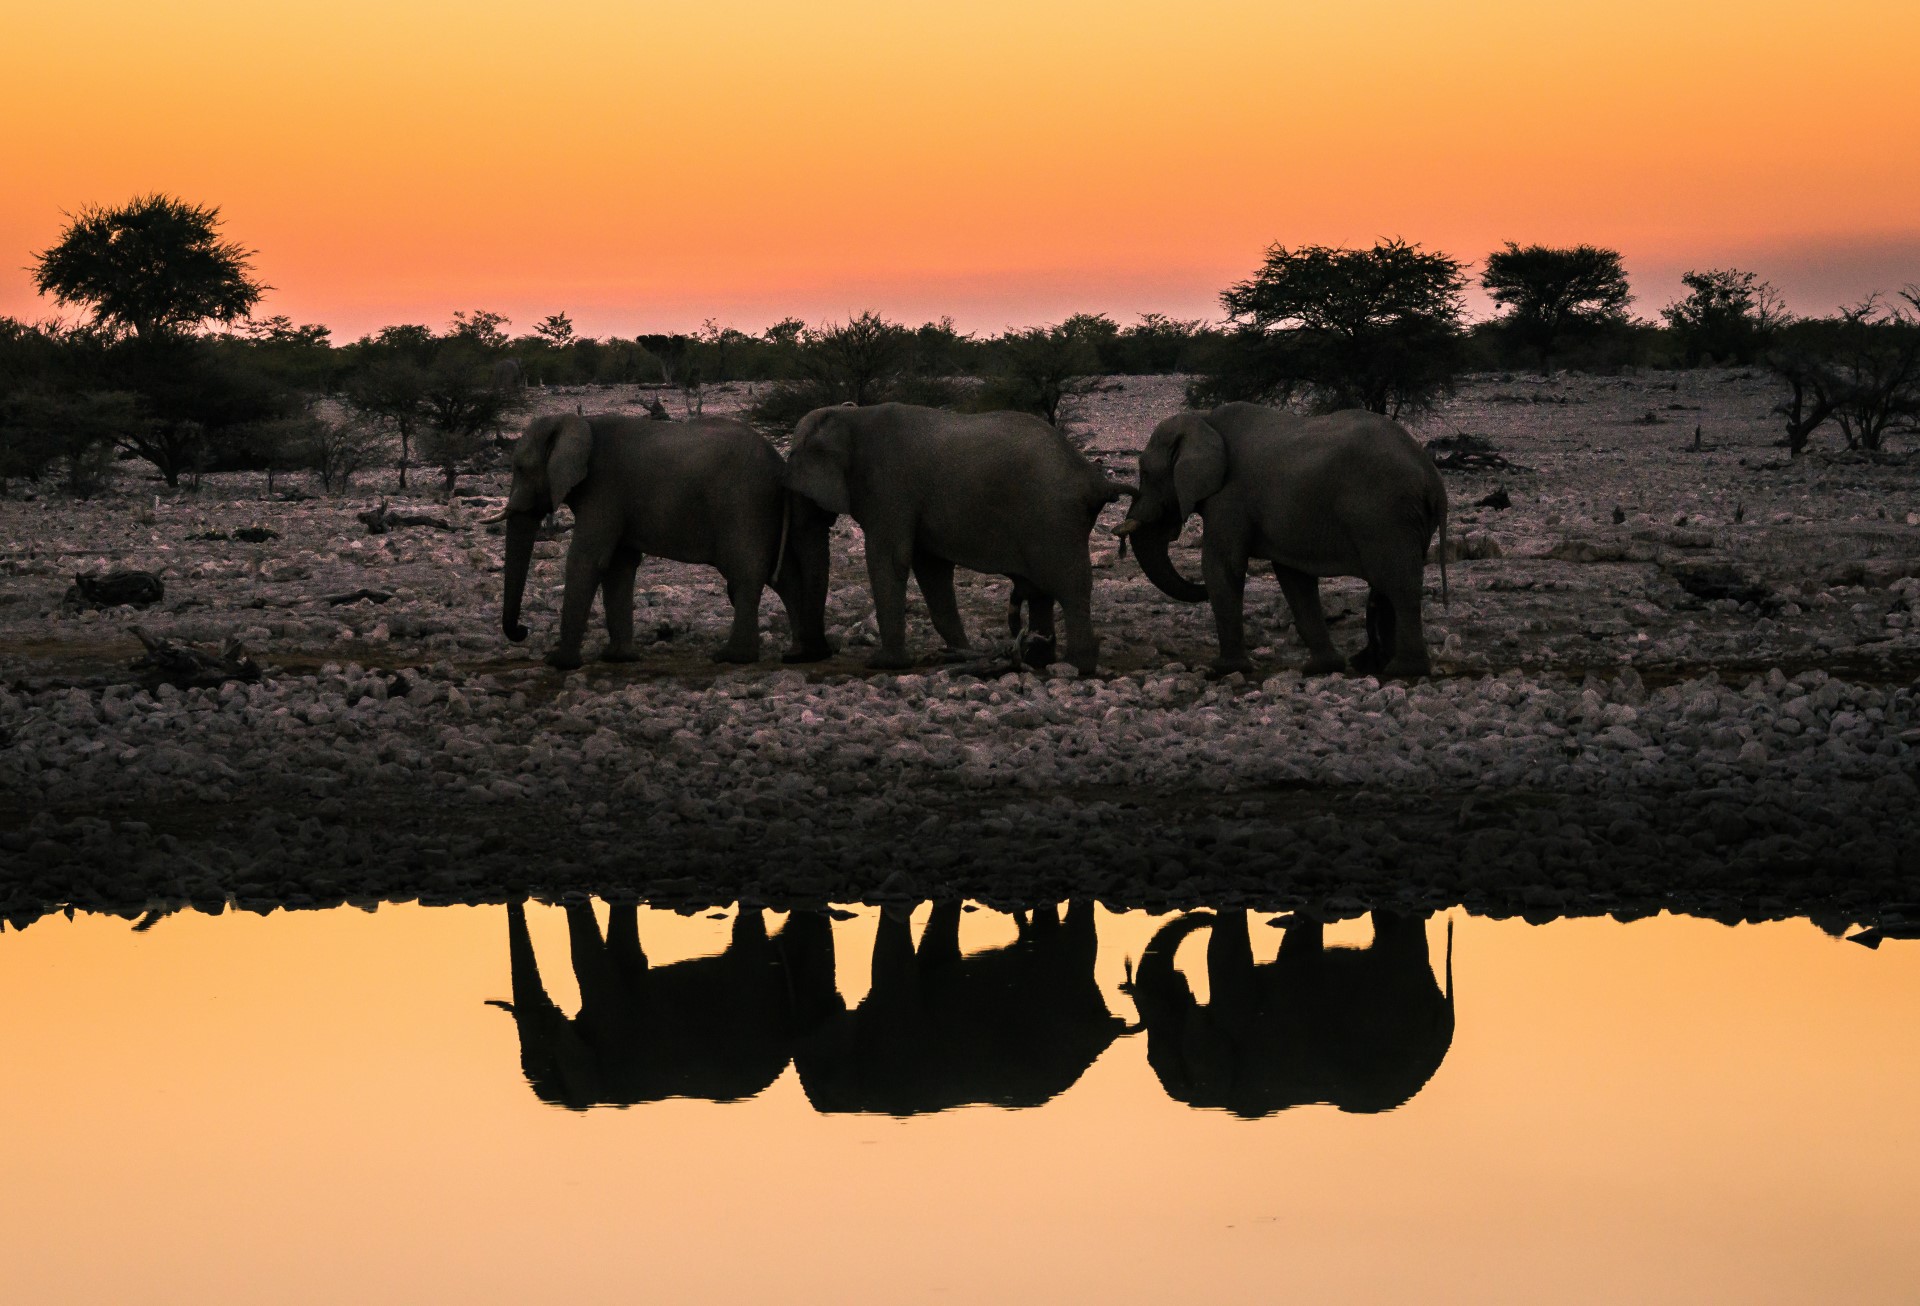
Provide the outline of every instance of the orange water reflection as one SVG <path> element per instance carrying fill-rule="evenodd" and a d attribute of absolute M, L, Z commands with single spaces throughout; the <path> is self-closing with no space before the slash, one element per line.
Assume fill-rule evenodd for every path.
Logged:
<path fill-rule="evenodd" d="M 116 919 L 48 920 L 0 938 L 0 1108 L 11 1127 L 0 1178 L 0 1237 L 9 1301 L 520 1301 L 576 1294 L 706 1300 L 1212 1300 L 1252 1293 L 1386 1300 L 1910 1300 L 1908 1237 L 1920 1144 L 1913 1106 L 1920 947 L 1893 943 L 1871 954 L 1798 923 L 1729 929 L 1698 921 L 1454 922 L 1455 1030 L 1436 1072 L 1384 1115 L 1298 1105 L 1251 1121 L 1178 1103 L 1148 1063 L 1149 1036 L 1120 1033 L 1042 1108 L 882 1115 L 817 1111 L 792 1065 L 750 1101 L 669 1100 L 623 1110 L 556 1111 L 528 1091 L 514 1019 L 483 1002 L 513 998 L 505 908 L 171 917 L 141 936 Z M 1099 913 L 1091 989 L 1113 1018 L 1138 1018 L 1126 978 L 1170 919 Z M 642 911 L 636 925 L 652 967 L 723 953 L 737 921 Z M 869 962 L 891 926 L 865 911 L 832 925 L 843 1011 L 870 1010 Z M 527 938 L 557 1010 L 578 1011 L 564 911 L 530 907 Z M 1222 1004 L 1222 963 L 1198 928 L 1177 953 L 1198 999 Z M 968 956 L 1019 942 L 1011 917 L 981 910 L 958 916 L 958 948 Z M 1254 919 L 1249 960 L 1275 961 L 1283 936 Z M 1427 929 L 1433 977 L 1444 972 L 1445 930 Z M 1367 944 L 1368 925 L 1329 928 L 1332 943 Z"/>

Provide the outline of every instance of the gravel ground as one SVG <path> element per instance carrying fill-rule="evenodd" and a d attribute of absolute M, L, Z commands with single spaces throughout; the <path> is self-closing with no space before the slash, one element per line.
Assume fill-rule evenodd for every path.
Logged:
<path fill-rule="evenodd" d="M 983 659 L 944 667 L 922 610 L 908 630 L 929 664 L 913 675 L 865 673 L 873 632 L 857 529 L 839 526 L 829 624 L 846 648 L 817 668 L 714 668 L 728 613 L 716 573 L 655 560 L 642 569 L 638 626 L 656 633 L 641 662 L 560 675 L 534 662 L 556 626 L 562 540 L 542 544 L 529 590 L 530 647 L 509 646 L 498 632 L 500 540 L 478 523 L 505 491 L 501 474 L 466 479 L 469 502 L 446 505 L 372 484 L 341 500 L 268 501 L 257 477 L 227 477 L 177 495 L 129 470 L 105 499 L 0 500 L 0 914 L 20 925 L 52 907 L 295 906 L 419 897 L 435 902 L 588 891 L 667 902 L 873 900 L 959 893 L 1001 902 L 1092 893 L 1118 906 L 1234 902 L 1337 913 L 1393 902 L 1539 916 L 1681 908 L 1717 915 L 1893 921 L 1920 899 L 1920 856 L 1910 851 L 1920 740 L 1920 464 L 1828 454 L 1785 463 L 1764 382 L 1737 372 L 1621 378 L 1479 377 L 1416 435 L 1480 434 L 1516 467 L 1447 475 L 1453 507 L 1449 605 L 1429 571 L 1436 678 L 1411 685 L 1297 675 L 1304 656 L 1270 576 L 1250 585 L 1249 624 L 1263 678 L 1207 682 L 1211 615 L 1165 598 L 1096 534 L 1101 675 L 1003 673 L 1004 580 L 966 577 L 959 591 Z M 212 647 L 235 635 L 271 670 L 260 684 L 152 694 L 127 682 L 135 621 L 153 634 Z M 1177 378 L 1117 380 L 1087 401 L 1080 428 L 1116 474 L 1180 398 Z M 168 593 L 155 608 L 67 615 L 59 605 L 73 574 L 122 567 L 159 571 Z M 385 490 L 396 509 L 440 515 L 450 524 L 370 536 L 357 519 Z M 1328 585 L 1336 638 L 1360 642 L 1357 583 Z M 637 392 L 552 392 L 542 408 L 638 406 Z M 188 538 L 248 526 L 280 533 L 263 544 Z M 772 640 L 784 639 L 784 618 L 770 596 L 762 611 Z M 1197 576 L 1194 528 L 1174 560 Z M 748 396 L 708 393 L 709 413 Z M 329 603 L 364 588 L 392 598 Z M 1511 508 L 1472 506 L 1501 488 Z"/>

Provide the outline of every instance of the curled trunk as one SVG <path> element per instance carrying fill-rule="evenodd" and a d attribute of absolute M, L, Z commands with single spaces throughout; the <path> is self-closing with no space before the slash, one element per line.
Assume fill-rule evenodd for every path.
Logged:
<path fill-rule="evenodd" d="M 1178 526 L 1167 522 L 1141 522 L 1128 536 L 1142 570 L 1153 585 L 1171 598 L 1186 602 L 1202 602 L 1208 597 L 1205 587 L 1186 579 L 1174 568 L 1169 555 L 1169 546 L 1178 533 Z"/>
<path fill-rule="evenodd" d="M 530 565 L 534 541 L 541 519 L 538 513 L 510 512 L 505 523 L 503 630 L 508 639 L 516 642 L 525 641 L 530 631 L 519 620 L 524 588 Z"/>

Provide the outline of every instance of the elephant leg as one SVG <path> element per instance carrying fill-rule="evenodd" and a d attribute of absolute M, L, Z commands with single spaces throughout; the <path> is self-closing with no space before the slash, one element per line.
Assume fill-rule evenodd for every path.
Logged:
<path fill-rule="evenodd" d="M 1229 556 L 1225 549 L 1214 545 L 1214 535 L 1210 532 L 1203 544 L 1203 579 L 1215 620 L 1219 652 L 1209 669 L 1210 674 L 1218 676 L 1252 671 L 1252 663 L 1246 651 L 1243 610 L 1246 575 L 1246 560 L 1244 556 Z"/>
<path fill-rule="evenodd" d="M 1380 597 L 1383 615 L 1383 665 L 1378 673 L 1393 678 L 1410 678 L 1430 674 L 1431 666 L 1426 646 L 1421 612 L 1424 580 L 1424 558 L 1417 549 L 1405 548 L 1393 552 L 1380 547 L 1363 554 L 1362 561 L 1375 593 Z"/>
<path fill-rule="evenodd" d="M 898 1009 L 913 1005 L 918 999 L 917 967 L 911 931 L 910 912 L 882 909 L 879 919 L 872 952 L 869 993 L 861 1008 L 875 1010 Z"/>
<path fill-rule="evenodd" d="M 928 977 L 951 972 L 960 965 L 961 956 L 958 934 L 962 912 L 959 900 L 946 900 L 934 904 L 919 944 L 917 955 L 922 976 Z"/>
<path fill-rule="evenodd" d="M 1255 1004 L 1255 975 L 1247 911 L 1243 909 L 1219 911 L 1211 927 L 1207 951 L 1207 965 L 1212 1004 L 1221 1011 L 1247 1011 Z"/>
<path fill-rule="evenodd" d="M 577 668 L 582 664 L 581 651 L 594 594 L 599 587 L 606 562 L 586 549 L 577 547 L 570 551 L 566 561 L 562 612 L 558 642 L 544 660 L 551 667 L 568 670 Z"/>
<path fill-rule="evenodd" d="M 1319 583 L 1317 577 L 1275 564 L 1275 574 L 1294 618 L 1295 626 L 1309 650 L 1309 659 L 1305 667 L 1306 674 L 1315 675 L 1345 672 L 1346 659 L 1333 647 L 1319 599 Z"/>
<path fill-rule="evenodd" d="M 867 539 L 867 564 L 880 638 L 880 649 L 867 661 L 870 668 L 881 670 L 900 670 L 912 666 L 905 645 L 905 598 L 909 560 L 898 556 L 870 532 Z"/>
<path fill-rule="evenodd" d="M 621 981 L 630 987 L 639 982 L 646 972 L 649 964 L 639 940 L 636 904 L 610 904 L 606 943 L 606 952 L 615 973 Z"/>
<path fill-rule="evenodd" d="M 1278 974 L 1302 978 L 1311 974 L 1318 965 L 1324 950 L 1324 928 L 1321 923 L 1296 916 L 1285 929 L 1274 965 Z"/>
<path fill-rule="evenodd" d="M 749 948 L 765 946 L 769 938 L 763 910 L 758 907 L 741 906 L 737 912 L 730 933 L 730 948 Z"/>
<path fill-rule="evenodd" d="M 1392 606 L 1385 600 L 1378 588 L 1370 586 L 1365 611 L 1366 642 L 1362 650 L 1351 661 L 1352 669 L 1361 674 L 1376 675 L 1380 673 L 1389 659 L 1393 645 L 1395 625 Z"/>
<path fill-rule="evenodd" d="M 830 569 L 830 520 L 822 524 L 825 515 L 804 500 L 793 505 L 788 542 L 788 554 L 772 584 L 787 613 L 789 621 L 790 647 L 782 654 L 782 662 L 793 663 L 821 661 L 832 656 L 834 649 L 826 634 L 824 615 Z"/>
<path fill-rule="evenodd" d="M 752 568 L 736 564 L 730 573 L 724 573 L 733 610 L 733 617 L 727 642 L 713 654 L 713 661 L 721 663 L 750 663 L 758 661 L 760 652 L 759 621 L 759 608 L 763 585 L 761 575 Z"/>
<path fill-rule="evenodd" d="M 610 641 L 602 659 L 609 662 L 635 662 L 639 656 L 634 644 L 634 600 L 635 576 L 643 556 L 636 552 L 616 550 L 602 578 L 601 590 L 604 615 Z"/>
<path fill-rule="evenodd" d="M 1097 935 L 1093 901 L 1086 899 L 1070 900 L 1062 926 L 1062 954 L 1070 959 L 1076 974 L 1091 975 L 1097 954 Z"/>
<path fill-rule="evenodd" d="M 1396 587 L 1387 596 L 1386 605 L 1391 616 L 1391 655 L 1383 669 L 1383 675 L 1395 678 L 1413 678 L 1430 674 L 1432 669 L 1425 639 L 1421 608 L 1422 599 L 1421 584 L 1416 580 Z"/>
<path fill-rule="evenodd" d="M 789 984 L 793 1014 L 799 1029 L 804 1035 L 846 1009 L 836 986 L 835 951 L 831 919 L 822 911 L 792 910 L 774 942 Z"/>
<path fill-rule="evenodd" d="M 1055 620 L 1055 598 L 1030 582 L 1023 582 L 1028 614 L 1027 632 L 1028 636 L 1024 657 L 1027 665 L 1036 669 L 1042 669 L 1058 659 Z"/>
<path fill-rule="evenodd" d="M 953 579 L 954 564 L 925 551 L 916 551 L 912 563 L 912 571 L 928 610 L 933 625 L 945 643 L 949 654 L 965 654 L 970 648 L 964 624 L 959 612 Z"/>
<path fill-rule="evenodd" d="M 615 973 L 590 902 L 577 902 L 566 905 L 571 958 L 581 996 L 583 1010 L 590 1006 L 598 1010 L 611 1010 L 617 1001 Z"/>
<path fill-rule="evenodd" d="M 1090 676 L 1097 670 L 1099 642 L 1091 621 L 1091 572 L 1082 577 L 1075 577 L 1075 583 L 1063 589 L 1059 596 L 1066 633 L 1064 657 L 1081 675 Z M 1051 635 L 1051 596 L 1046 601 L 1048 609 L 1048 634 Z"/>

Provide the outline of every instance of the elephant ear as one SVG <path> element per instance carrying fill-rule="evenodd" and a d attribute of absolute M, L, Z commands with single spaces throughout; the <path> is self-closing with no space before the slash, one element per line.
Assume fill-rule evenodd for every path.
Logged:
<path fill-rule="evenodd" d="M 589 422 L 580 416 L 569 416 L 560 420 L 547 461 L 547 475 L 553 508 L 557 509 L 587 476 L 592 450 L 592 430 Z"/>
<path fill-rule="evenodd" d="M 1174 464 L 1174 479 L 1180 517 L 1183 522 L 1206 500 L 1221 489 L 1226 478 L 1227 462 L 1224 442 L 1217 429 L 1196 413 L 1184 417 Z"/>
<path fill-rule="evenodd" d="M 850 432 L 835 410 L 817 410 L 805 417 L 796 429 L 786 475 L 788 488 L 833 514 L 848 514 L 850 509 L 847 475 L 851 446 Z"/>

